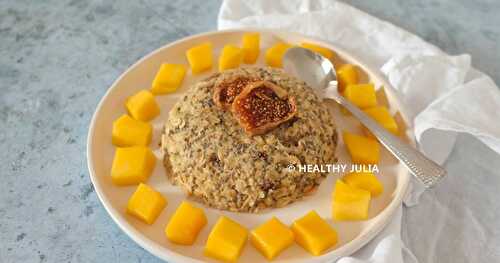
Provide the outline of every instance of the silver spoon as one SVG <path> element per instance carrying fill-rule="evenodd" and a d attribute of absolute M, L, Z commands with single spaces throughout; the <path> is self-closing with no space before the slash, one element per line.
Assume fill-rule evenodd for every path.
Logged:
<path fill-rule="evenodd" d="M 356 106 L 339 94 L 337 90 L 337 81 L 336 72 L 333 65 L 329 60 L 318 54 L 310 50 L 298 47 L 295 47 L 290 49 L 285 53 L 283 62 L 285 71 L 300 78 L 312 87 L 315 93 L 321 98 L 333 99 L 349 111 L 398 159 L 410 170 L 412 174 L 422 182 L 427 187 L 433 187 L 440 179 L 446 175 L 445 169 L 426 157 L 421 153 L 386 130 Z"/>

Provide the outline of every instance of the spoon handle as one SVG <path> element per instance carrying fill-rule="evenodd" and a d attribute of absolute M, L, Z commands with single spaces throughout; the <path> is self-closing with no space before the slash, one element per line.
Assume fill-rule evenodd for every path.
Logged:
<path fill-rule="evenodd" d="M 386 130 L 377 123 L 356 106 L 336 92 L 329 92 L 327 97 L 333 99 L 338 103 L 344 107 L 354 115 L 388 150 L 408 168 L 414 176 L 418 178 L 427 188 L 434 186 L 440 179 L 446 175 L 446 170 L 442 167 L 426 157 L 420 152 Z"/>

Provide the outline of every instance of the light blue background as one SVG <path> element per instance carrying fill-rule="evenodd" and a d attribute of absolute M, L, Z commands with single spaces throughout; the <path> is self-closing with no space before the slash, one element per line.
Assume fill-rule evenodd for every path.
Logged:
<path fill-rule="evenodd" d="M 174 40 L 200 32 L 215 30 L 219 1 L 152 0 L 96 1 L 77 0 L 13 1 L 0 0 L 0 262 L 156 262 L 160 261 L 138 246 L 116 226 L 100 204 L 89 180 L 85 156 L 87 131 L 91 116 L 98 102 L 112 82 L 128 67 L 142 56 Z M 466 262 L 469 256 L 480 262 L 495 262 L 500 258 L 500 200 L 498 195 L 500 183 L 500 157 L 476 140 L 467 136 L 460 136 L 446 166 L 451 174 L 439 187 L 424 194 L 421 205 L 404 211 L 403 238 L 422 262 Z M 393 1 L 375 0 L 367 1 L 357 0 L 348 3 L 417 34 L 451 54 L 470 53 L 474 66 L 492 76 L 496 83 L 500 82 L 500 2 L 495 0 L 486 1 L 452 0 Z M 460 219 L 441 227 L 421 228 L 422 221 L 448 222 L 452 218 Z M 470 177 L 476 177 L 479 183 L 471 184 Z M 464 228 L 473 232 L 465 236 Z"/>

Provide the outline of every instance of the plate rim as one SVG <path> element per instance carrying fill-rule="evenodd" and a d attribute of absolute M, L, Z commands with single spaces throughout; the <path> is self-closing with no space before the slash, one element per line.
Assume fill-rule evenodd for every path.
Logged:
<path fill-rule="evenodd" d="M 138 245 L 157 257 L 162 260 L 189 262 L 204 262 L 173 251 L 154 242 L 138 231 L 120 215 L 120 211 L 115 209 L 105 195 L 99 182 L 98 182 L 92 159 L 93 141 L 97 116 L 102 109 L 105 101 L 112 91 L 116 89 L 118 83 L 134 68 L 149 58 L 155 55 L 161 51 L 182 42 L 198 38 L 225 33 L 264 32 L 279 35 L 289 35 L 311 40 L 318 44 L 333 47 L 334 51 L 349 60 L 359 62 L 363 61 L 343 48 L 328 41 L 315 37 L 308 36 L 304 34 L 283 30 L 254 27 L 241 27 L 243 28 L 210 31 L 196 34 L 185 37 L 166 44 L 150 52 L 128 67 L 108 88 L 97 105 L 91 119 L 87 136 L 86 152 L 87 164 L 90 178 L 96 193 L 100 201 L 108 214 L 119 227 L 130 238 Z M 395 195 L 393 199 L 377 216 L 383 215 L 387 218 L 375 224 L 366 232 L 340 247 L 325 254 L 308 259 L 307 262 L 323 262 L 327 260 L 336 260 L 341 255 L 350 255 L 357 251 L 377 236 L 393 218 L 397 209 L 402 203 L 404 197 L 408 190 L 410 179 L 410 171 L 402 172 L 403 176 L 402 189 Z M 365 62 L 359 64 L 364 68 L 368 68 L 371 74 L 383 83 L 384 87 L 388 89 L 392 96 L 396 96 L 395 100 L 398 105 L 398 110 L 401 114 L 409 131 L 408 138 L 411 145 L 415 147 L 416 144 L 411 122 L 408 121 L 407 114 L 405 109 L 397 97 L 395 89 L 391 86 L 387 79 L 371 66 Z"/>

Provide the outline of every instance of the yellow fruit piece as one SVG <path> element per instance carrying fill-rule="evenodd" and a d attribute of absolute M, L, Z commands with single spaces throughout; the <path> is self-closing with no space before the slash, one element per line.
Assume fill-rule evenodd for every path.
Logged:
<path fill-rule="evenodd" d="M 294 235 L 291 229 L 284 225 L 281 221 L 274 217 L 273 218 L 261 225 L 256 228 L 251 232 L 250 239 L 252 243 L 267 259 L 271 260 L 288 247 L 294 242 Z"/>
<path fill-rule="evenodd" d="M 239 257 L 248 237 L 248 230 L 236 222 L 224 216 L 221 216 L 214 226 L 209 235 L 204 251 L 204 255 L 227 262 L 235 262 Z"/>
<path fill-rule="evenodd" d="M 267 50 L 265 54 L 265 58 L 266 62 L 267 65 L 273 67 L 282 67 L 282 59 L 285 53 L 288 49 L 292 47 L 292 46 L 286 43 L 281 42 L 276 44 Z"/>
<path fill-rule="evenodd" d="M 348 85 L 351 85 L 358 84 L 359 78 L 357 69 L 355 65 L 349 64 L 344 64 L 338 68 L 337 73 L 336 71 L 338 82 L 338 88 L 339 92 L 343 92 Z"/>
<path fill-rule="evenodd" d="M 349 153 L 353 162 L 357 164 L 376 164 L 379 162 L 380 154 L 380 147 L 377 141 L 373 139 L 366 137 L 349 133 L 344 131 L 343 135 L 343 139 Z"/>
<path fill-rule="evenodd" d="M 260 34 L 258 33 L 245 33 L 243 36 L 242 40 L 243 52 L 244 54 L 243 59 L 244 63 L 248 64 L 252 64 L 255 63 L 258 58 L 260 51 Z"/>
<path fill-rule="evenodd" d="M 365 190 L 370 192 L 373 197 L 379 196 L 383 191 L 383 185 L 379 180 L 373 173 L 369 172 L 354 172 L 346 175 L 341 179 L 350 186 L 353 187 Z"/>
<path fill-rule="evenodd" d="M 191 71 L 195 74 L 197 74 L 207 70 L 211 69 L 212 65 L 212 44 L 209 42 L 205 42 L 189 49 L 186 53 L 187 58 L 191 68 Z"/>
<path fill-rule="evenodd" d="M 310 253 L 316 256 L 321 255 L 325 251 L 337 243 L 337 234 L 335 230 L 323 219 L 314 211 L 311 211 L 303 217 L 293 222 L 292 227 L 291 227 L 295 237 L 296 242 Z"/>
<path fill-rule="evenodd" d="M 222 71 L 239 67 L 243 60 L 243 50 L 240 48 L 236 46 L 232 45 L 225 45 L 219 58 L 219 71 Z"/>
<path fill-rule="evenodd" d="M 149 148 L 142 146 L 132 146 L 134 147 L 116 148 L 114 159 L 112 164 L 111 175 L 113 183 L 117 185 L 132 185 L 141 183 L 145 183 L 151 174 L 155 166 L 156 160 L 155 156 Z"/>
<path fill-rule="evenodd" d="M 185 75 L 186 71 L 186 66 L 179 64 L 173 64 L 166 63 L 162 64 L 153 81 L 151 90 L 153 94 L 157 95 L 175 92 L 181 85 Z"/>
<path fill-rule="evenodd" d="M 142 90 L 128 98 L 126 102 L 126 107 L 128 111 L 133 118 L 137 120 L 144 121 L 149 121 L 153 119 L 160 114 L 160 110 L 159 106 L 155 100 L 153 95 L 150 91 Z"/>
<path fill-rule="evenodd" d="M 168 239 L 172 242 L 182 245 L 192 245 L 195 241 L 198 235 L 201 230 L 207 223 L 207 219 L 203 210 L 195 206 L 188 202 L 183 201 L 176 210 L 165 229 L 165 233 Z"/>
<path fill-rule="evenodd" d="M 345 90 L 344 93 L 345 98 L 347 99 L 360 108 L 363 109 L 377 106 L 377 101 L 375 91 L 373 84 L 356 84 L 352 85 L 348 85 Z"/>
<path fill-rule="evenodd" d="M 146 146 L 150 144 L 152 136 L 152 128 L 151 124 L 144 122 L 139 121 L 132 118 L 128 115 L 125 114 L 113 122 L 112 135 L 112 141 L 115 146 L 123 147 L 132 146 Z"/>
<path fill-rule="evenodd" d="M 368 213 L 370 202 L 371 197 L 370 192 L 359 188 L 352 187 L 345 183 L 341 180 L 337 180 L 332 196 L 333 202 L 333 219 L 338 221 L 351 220 L 364 220 L 368 218 Z"/>
<path fill-rule="evenodd" d="M 322 46 L 311 43 L 303 42 L 305 43 L 301 43 L 301 47 L 311 50 L 320 54 L 325 57 L 329 59 L 331 59 L 334 57 L 335 53 L 331 50 Z"/>
<path fill-rule="evenodd" d="M 378 123 L 383 127 L 387 129 L 387 130 L 395 135 L 398 135 L 399 133 L 398 125 L 393 117 L 385 106 L 377 106 L 375 107 L 369 108 L 364 110 L 365 113 L 371 117 Z M 373 136 L 366 128 L 365 131 L 368 135 Z"/>
<path fill-rule="evenodd" d="M 141 183 L 137 188 L 133 195 L 129 199 L 127 207 L 127 213 L 139 219 L 148 224 L 152 224 L 167 205 L 167 200 L 158 192 L 151 187 L 145 184 Z"/>

